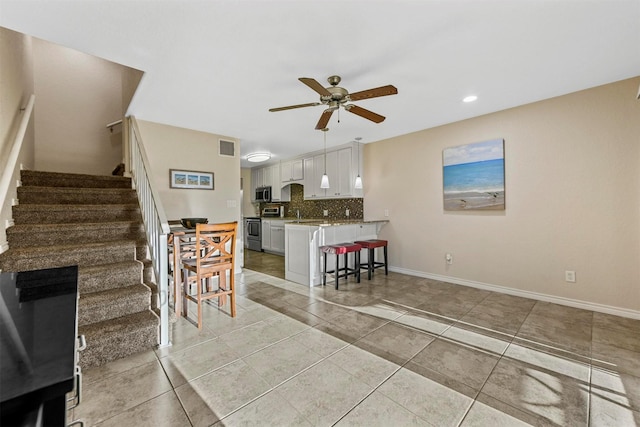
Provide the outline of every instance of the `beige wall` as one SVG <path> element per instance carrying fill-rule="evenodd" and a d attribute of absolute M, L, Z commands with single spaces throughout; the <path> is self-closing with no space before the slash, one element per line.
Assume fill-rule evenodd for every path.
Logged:
<path fill-rule="evenodd" d="M 256 210 L 259 204 L 253 204 L 251 201 L 251 168 L 241 168 L 241 175 L 243 179 L 243 187 L 242 210 L 243 216 L 255 216 L 260 214 Z"/>
<path fill-rule="evenodd" d="M 39 113 L 35 121 L 36 143 L 35 169 L 49 171 L 108 175 L 122 159 L 122 136 L 120 125 L 112 133 L 106 128 L 106 124 L 122 119 L 140 78 L 141 72 L 86 54 L 34 38 L 34 54 L 35 88 Z"/>
<path fill-rule="evenodd" d="M 207 217 L 210 223 L 233 221 L 240 221 L 240 172 L 239 143 L 233 138 L 145 121 L 138 120 L 139 129 L 147 151 L 147 155 L 152 169 L 151 173 L 160 195 L 165 212 L 169 220 L 187 217 Z M 173 169 L 214 172 L 214 190 L 172 189 L 169 185 L 169 169 Z M 218 138 L 236 142 L 236 157 L 225 157 L 218 154 Z"/>
<path fill-rule="evenodd" d="M 635 100 L 640 77 L 452 124 L 366 145 L 364 157 L 365 175 L 365 219 L 382 218 L 386 208 L 390 212 L 390 223 L 383 228 L 381 238 L 389 239 L 390 263 L 395 269 L 429 277 L 450 279 L 463 284 L 506 287 L 509 292 L 541 298 L 546 296 L 575 305 L 590 305 L 603 311 L 614 309 L 631 316 L 640 316 L 640 101 Z M 444 148 L 503 137 L 505 139 L 506 211 L 497 212 L 452 212 L 443 210 L 442 177 L 442 152 Z M 564 279 L 565 270 L 576 270 L 577 283 L 567 283 Z M 446 252 L 453 253 L 454 263 L 448 267 L 444 258 Z"/>
<path fill-rule="evenodd" d="M 25 107 L 33 90 L 34 83 L 32 53 L 32 39 L 22 34 L 0 27 L 0 167 L 4 169 L 21 120 L 23 116 L 19 109 Z M 0 252 L 6 249 L 6 237 L 5 230 L 7 221 L 12 218 L 11 208 L 12 199 L 16 198 L 15 183 L 19 178 L 19 164 L 27 168 L 32 168 L 34 163 L 34 119 L 37 108 L 32 114 L 17 162 L 17 168 L 12 179 L 12 184 L 6 196 L 2 201 L 2 207 L 0 211 Z"/>

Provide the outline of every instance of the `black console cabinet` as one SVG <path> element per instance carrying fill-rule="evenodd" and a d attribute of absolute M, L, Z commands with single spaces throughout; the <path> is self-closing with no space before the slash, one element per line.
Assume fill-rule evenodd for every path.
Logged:
<path fill-rule="evenodd" d="M 74 388 L 76 356 L 77 326 L 76 318 L 78 294 L 77 283 L 77 266 L 12 273 L 0 273 L 0 426 L 25 426 L 36 425 L 36 419 L 44 426 L 66 426 L 66 394 Z"/>

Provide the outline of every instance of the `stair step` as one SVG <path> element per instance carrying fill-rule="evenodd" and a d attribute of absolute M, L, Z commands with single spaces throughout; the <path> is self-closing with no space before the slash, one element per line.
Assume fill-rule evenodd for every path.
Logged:
<path fill-rule="evenodd" d="M 150 289 L 151 293 L 151 309 L 155 311 L 156 310 L 160 308 L 158 306 L 159 302 L 158 287 L 156 283 L 152 282 L 149 282 L 145 281 L 144 284 Z"/>
<path fill-rule="evenodd" d="M 143 351 L 147 351 L 158 344 L 158 329 L 159 319 L 151 310 L 141 312 L 105 321 L 90 324 L 78 328 L 78 333 L 85 336 L 88 347 L 80 353 L 80 364 L 83 369 L 99 365 Z"/>
<path fill-rule="evenodd" d="M 136 258 L 143 263 L 143 282 L 153 282 L 154 280 L 154 275 L 153 264 L 151 260 L 146 258 L 146 256 L 141 258 Z"/>
<path fill-rule="evenodd" d="M 131 189 L 107 188 L 83 188 L 61 187 L 42 187 L 22 186 L 17 189 L 17 194 L 20 204 L 49 204 L 53 203 L 60 204 L 132 204 L 137 203 L 137 198 L 135 190 Z"/>
<path fill-rule="evenodd" d="M 148 287 L 141 283 L 137 283 L 130 286 L 89 293 L 80 295 L 78 306 L 78 325 L 83 326 L 136 313 L 145 310 L 149 310 L 151 291 Z"/>
<path fill-rule="evenodd" d="M 95 243 L 43 247 L 11 248 L 0 255 L 0 271 L 21 271 L 59 267 L 73 265 L 79 265 L 80 267 L 129 261 L 134 260 L 136 241 L 116 241 L 118 242 Z"/>
<path fill-rule="evenodd" d="M 20 174 L 21 180 L 23 186 L 58 187 L 93 188 L 132 188 L 131 179 L 127 177 L 81 174 L 50 172 L 26 170 L 22 170 Z"/>
<path fill-rule="evenodd" d="M 78 307 L 78 332 L 86 337 L 87 349 L 80 354 L 80 366 L 88 368 L 154 348 L 158 342 L 159 317 L 151 309 L 157 305 L 157 294 L 143 280 L 146 276 L 151 282 L 153 275 L 136 192 L 132 188 L 130 178 L 121 177 L 34 171 L 21 171 L 21 185 L 17 190 L 18 205 L 11 207 L 15 225 L 6 229 L 9 250 L 0 255 L 0 271 L 19 271 L 78 265 L 79 302 Z"/>
<path fill-rule="evenodd" d="M 63 245 L 82 241 L 87 242 L 104 242 L 122 240 L 135 240 L 145 242 L 144 232 L 141 223 L 132 221 L 115 222 L 51 224 L 29 224 L 15 225 L 6 229 L 6 234 L 9 247 L 16 248 L 30 247 L 40 245 Z"/>
<path fill-rule="evenodd" d="M 131 204 L 100 204 L 96 205 L 92 204 L 79 205 L 73 204 L 60 205 L 50 204 L 19 204 L 12 207 L 12 213 L 15 224 L 32 224 L 47 223 L 51 224 L 66 223 L 83 223 L 121 221 L 141 221 L 140 211 L 137 203 Z"/>
<path fill-rule="evenodd" d="M 138 261 L 127 261 L 116 263 L 80 267 L 78 273 L 78 283 L 80 294 L 93 292 L 97 292 L 115 288 L 129 286 L 133 283 L 137 283 L 141 282 L 142 274 L 142 263 Z"/>

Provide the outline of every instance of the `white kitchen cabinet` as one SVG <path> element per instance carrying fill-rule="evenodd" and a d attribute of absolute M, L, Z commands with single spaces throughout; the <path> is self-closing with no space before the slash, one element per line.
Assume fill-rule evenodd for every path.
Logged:
<path fill-rule="evenodd" d="M 305 175 L 304 184 L 304 199 L 322 199 L 326 197 L 325 190 L 320 188 L 321 178 L 325 171 L 324 166 L 325 158 L 323 154 L 304 159 L 304 177 Z"/>
<path fill-rule="evenodd" d="M 280 166 L 281 180 L 282 183 L 287 183 L 298 182 L 303 181 L 304 177 L 304 172 L 303 159 L 289 160 L 291 161 L 282 162 Z"/>
<path fill-rule="evenodd" d="M 251 200 L 255 203 L 255 188 L 260 187 L 267 186 L 271 187 L 271 197 L 273 202 L 286 202 L 290 201 L 290 188 L 283 189 L 282 186 L 280 174 L 280 164 L 276 164 L 274 165 L 266 166 L 252 169 L 252 195 Z"/>
<path fill-rule="evenodd" d="M 303 163 L 305 180 L 304 181 L 304 199 L 310 199 L 344 198 L 357 197 L 362 197 L 362 190 L 354 188 L 355 182 L 355 178 L 358 173 L 358 165 L 356 161 L 359 148 L 356 144 L 326 152 L 326 161 L 324 153 L 311 157 L 305 158 Z M 325 170 L 325 160 L 326 162 L 326 171 L 329 179 L 330 189 L 320 189 L 320 184 L 321 178 Z"/>
<path fill-rule="evenodd" d="M 264 220 L 263 218 L 261 231 L 262 235 L 262 247 L 263 251 L 284 255 L 285 251 L 285 220 Z"/>
<path fill-rule="evenodd" d="M 326 189 L 326 198 L 340 198 L 351 197 L 353 193 L 352 189 L 355 181 L 355 176 L 353 175 L 352 160 L 352 148 L 348 147 L 327 153 L 327 172 L 330 182 L 330 189 Z"/>
<path fill-rule="evenodd" d="M 280 254 L 285 254 L 285 226 L 283 221 L 273 221 L 271 225 L 271 251 Z"/>
<path fill-rule="evenodd" d="M 252 168 L 251 173 L 251 202 L 255 202 L 256 189 L 263 186 L 263 168 Z"/>
<path fill-rule="evenodd" d="M 264 250 L 270 250 L 271 246 L 271 221 L 267 220 L 262 220 L 261 226 L 262 248 Z"/>
<path fill-rule="evenodd" d="M 265 173 L 269 180 L 264 184 L 271 187 L 271 198 L 273 202 L 277 202 L 281 201 L 281 190 L 280 175 L 279 164 L 265 167 Z"/>

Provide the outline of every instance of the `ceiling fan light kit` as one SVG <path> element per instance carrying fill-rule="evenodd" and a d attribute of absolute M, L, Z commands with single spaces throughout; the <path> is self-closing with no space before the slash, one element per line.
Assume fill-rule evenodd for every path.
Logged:
<path fill-rule="evenodd" d="M 272 157 L 270 153 L 259 152 L 261 153 L 251 153 L 246 156 L 246 159 L 250 162 L 263 162 L 268 160 Z"/>
<path fill-rule="evenodd" d="M 323 131 L 326 127 L 334 111 L 338 110 L 341 105 L 347 111 L 376 123 L 380 123 L 385 120 L 385 117 L 366 109 L 353 104 L 347 104 L 350 102 L 397 94 L 397 88 L 391 85 L 387 85 L 350 94 L 347 90 L 341 87 L 337 86 L 341 80 L 341 76 L 332 75 L 327 80 L 331 86 L 325 88 L 316 80 L 312 78 L 302 77 L 299 80 L 320 95 L 320 102 L 293 105 L 269 109 L 270 112 L 282 111 L 297 108 L 321 105 L 326 105 L 328 108 L 324 110 L 314 129 Z"/>

